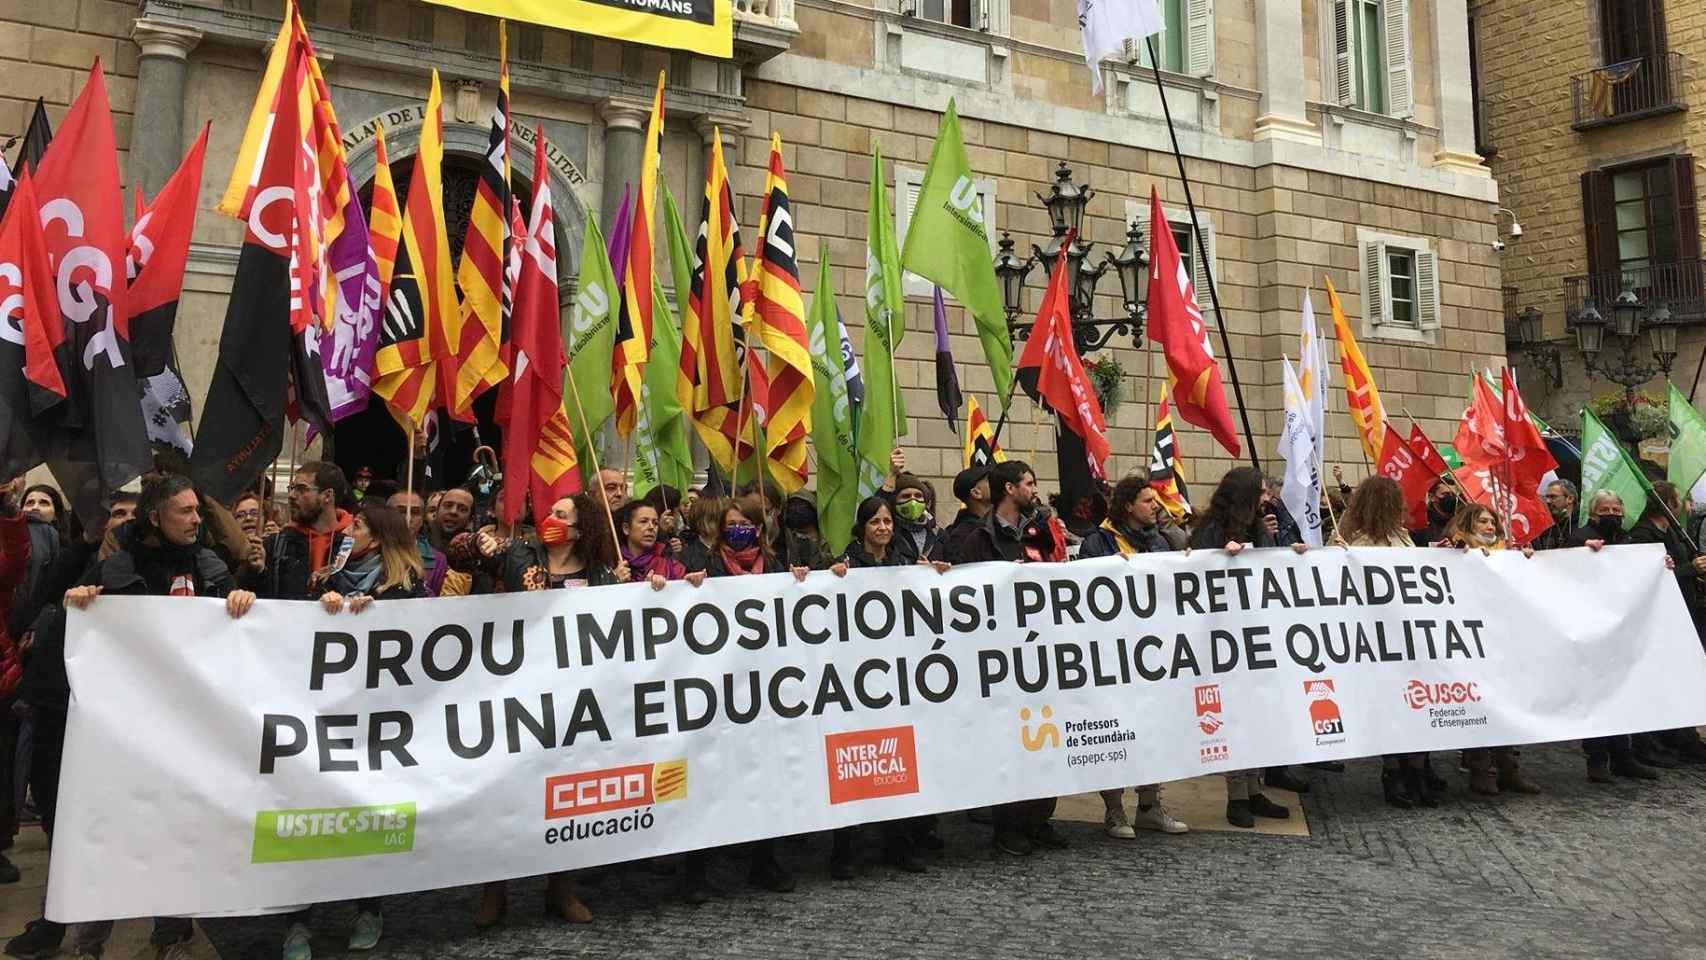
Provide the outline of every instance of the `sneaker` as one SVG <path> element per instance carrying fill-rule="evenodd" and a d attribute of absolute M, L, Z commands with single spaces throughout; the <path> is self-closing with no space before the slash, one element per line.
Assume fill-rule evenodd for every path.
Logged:
<path fill-rule="evenodd" d="M 377 911 L 361 910 L 355 917 L 348 940 L 348 949 L 354 951 L 372 950 L 379 941 L 383 928 L 382 914 Z"/>
<path fill-rule="evenodd" d="M 1014 856 L 1028 856 L 1032 854 L 1035 848 L 1030 839 L 1022 833 L 1015 831 L 999 831 L 995 834 L 994 843 L 995 847 L 1002 852 Z"/>
<path fill-rule="evenodd" d="M 1115 839 L 1134 839 L 1136 834 L 1132 826 L 1125 816 L 1123 809 L 1108 809 L 1105 814 L 1104 823 L 1106 835 Z"/>
<path fill-rule="evenodd" d="M 283 960 L 312 960 L 311 933 L 306 926 L 299 922 L 291 924 L 286 933 L 283 943 L 282 956 Z"/>
<path fill-rule="evenodd" d="M 1044 847 L 1054 849 L 1066 849 L 1069 845 L 1068 841 L 1058 832 L 1052 822 L 1045 821 L 1029 826 L 1026 830 L 1026 835 L 1036 847 Z"/>
<path fill-rule="evenodd" d="M 11 862 L 4 854 L 0 852 L 0 884 L 11 884 L 19 882 L 21 878 L 21 873 L 18 867 Z"/>
<path fill-rule="evenodd" d="M 1158 804 L 1147 809 L 1140 807 L 1133 818 L 1132 825 L 1136 828 L 1176 835 L 1188 832 L 1190 828 L 1185 823 L 1171 816 L 1165 807 Z"/>
<path fill-rule="evenodd" d="M 31 960 L 43 960 L 57 955 L 65 933 L 66 926 L 43 919 L 29 921 L 22 933 L 12 938 L 5 944 L 4 952 L 7 956 Z"/>
<path fill-rule="evenodd" d="M 1268 799 L 1261 793 L 1253 793 L 1249 799 L 1249 807 L 1252 814 L 1259 817 L 1274 819 L 1288 819 L 1290 815 L 1289 809 Z"/>
<path fill-rule="evenodd" d="M 1254 819 L 1249 801 L 1240 799 L 1228 799 L 1226 811 L 1226 819 L 1233 826 L 1248 829 L 1254 827 Z"/>

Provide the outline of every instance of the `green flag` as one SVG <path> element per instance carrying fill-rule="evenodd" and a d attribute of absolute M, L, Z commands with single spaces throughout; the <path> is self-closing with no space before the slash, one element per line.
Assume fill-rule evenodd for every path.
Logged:
<path fill-rule="evenodd" d="M 607 254 L 605 240 L 595 218 L 589 215 L 583 240 L 575 301 L 565 343 L 567 377 L 564 387 L 567 414 L 576 439 L 576 452 L 584 488 L 595 489 L 598 483 L 593 455 L 600 429 L 614 411 L 610 388 L 611 364 L 614 348 L 614 313 L 619 289 Z"/>
<path fill-rule="evenodd" d="M 866 277 L 866 315 L 862 371 L 865 390 L 857 434 L 858 471 L 857 494 L 859 500 L 876 493 L 887 473 L 890 455 L 899 436 L 906 435 L 906 412 L 895 380 L 894 358 L 905 331 L 905 319 L 900 260 L 892 220 L 888 212 L 879 146 L 873 150 L 868 213 Z"/>
<path fill-rule="evenodd" d="M 994 212 L 984 210 L 975 186 L 962 139 L 954 100 L 950 98 L 910 222 L 902 263 L 906 270 L 930 280 L 967 307 L 973 317 L 1003 408 L 1010 401 L 1013 372 L 1012 346 L 999 284 L 994 270 L 988 231 Z"/>
<path fill-rule="evenodd" d="M 1668 399 L 1668 412 L 1670 444 L 1667 479 L 1686 494 L 1706 475 L 1706 420 L 1680 392 L 1674 384 L 1669 384 Z"/>
<path fill-rule="evenodd" d="M 643 374 L 641 403 L 637 412 L 634 496 L 641 497 L 661 483 L 683 492 L 691 485 L 694 472 L 687 432 L 690 428 L 675 394 L 682 340 L 678 319 L 682 307 L 678 303 L 673 310 L 666 307 L 655 310 L 650 358 Z M 675 294 L 684 304 L 690 284 L 690 249 L 674 200 L 666 185 L 661 184 Z M 658 274 L 654 271 L 654 303 L 667 304 Z"/>
<path fill-rule="evenodd" d="M 820 269 L 808 319 L 808 335 L 816 390 L 812 409 L 812 442 L 816 452 L 818 527 L 831 553 L 838 556 L 847 549 L 858 501 L 857 455 L 846 376 L 839 344 L 839 331 L 829 259 L 826 248 L 820 257 Z"/>
<path fill-rule="evenodd" d="M 1585 525 L 1594 495 L 1602 490 L 1615 493 L 1622 499 L 1624 510 L 1624 530 L 1632 529 L 1647 507 L 1648 486 L 1641 472 L 1612 432 L 1588 408 L 1583 408 L 1583 419 L 1580 505 L 1578 522 Z"/>

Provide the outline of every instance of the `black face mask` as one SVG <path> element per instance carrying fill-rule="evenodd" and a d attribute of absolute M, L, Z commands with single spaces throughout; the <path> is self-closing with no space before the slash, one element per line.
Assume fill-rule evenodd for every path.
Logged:
<path fill-rule="evenodd" d="M 810 505 L 802 502 L 794 501 L 788 503 L 783 510 L 782 521 L 785 527 L 791 530 L 801 531 L 813 528 L 817 525 L 818 520 L 816 510 Z"/>
<path fill-rule="evenodd" d="M 1433 509 L 1437 516 L 1448 518 L 1456 513 L 1458 505 L 1456 496 L 1452 494 L 1447 494 L 1436 499 Z"/>
<path fill-rule="evenodd" d="M 1592 526 L 1601 539 L 1610 540 L 1614 539 L 1621 534 L 1623 523 L 1623 517 L 1614 515 L 1604 515 L 1593 518 Z"/>

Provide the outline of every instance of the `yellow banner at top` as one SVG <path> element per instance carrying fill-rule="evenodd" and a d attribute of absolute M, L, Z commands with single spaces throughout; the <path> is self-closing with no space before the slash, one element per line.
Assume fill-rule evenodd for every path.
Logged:
<path fill-rule="evenodd" d="M 433 3 L 484 15 L 660 47 L 685 50 L 711 57 L 732 58 L 733 28 L 732 0 L 428 0 Z"/>

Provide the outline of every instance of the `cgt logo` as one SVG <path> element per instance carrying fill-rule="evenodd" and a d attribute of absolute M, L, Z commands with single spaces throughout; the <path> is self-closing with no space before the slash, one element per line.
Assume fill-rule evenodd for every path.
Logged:
<path fill-rule="evenodd" d="M 1431 706 L 1447 706 L 1481 702 L 1481 698 L 1477 682 L 1454 682 L 1428 683 L 1412 679 L 1405 688 L 1404 699 L 1413 710 L 1421 710 Z"/>
<path fill-rule="evenodd" d="M 825 735 L 825 746 L 830 804 L 835 804 L 919 792 L 914 729 L 909 725 Z"/>
<path fill-rule="evenodd" d="M 1336 736 L 1344 734 L 1344 726 L 1340 710 L 1334 699 L 1335 690 L 1333 681 L 1329 679 L 1317 679 L 1304 682 L 1304 691 L 1310 700 L 1309 710 L 1313 733 L 1318 737 Z"/>
<path fill-rule="evenodd" d="M 545 780 L 545 819 L 555 819 L 585 816 L 604 812 L 684 799 L 687 795 L 687 760 L 680 759 L 666 762 L 648 763 L 550 777 Z"/>
<path fill-rule="evenodd" d="M 1205 684 L 1194 687 L 1195 712 L 1199 728 L 1205 736 L 1215 736 L 1223 726 L 1221 693 L 1217 684 Z"/>

